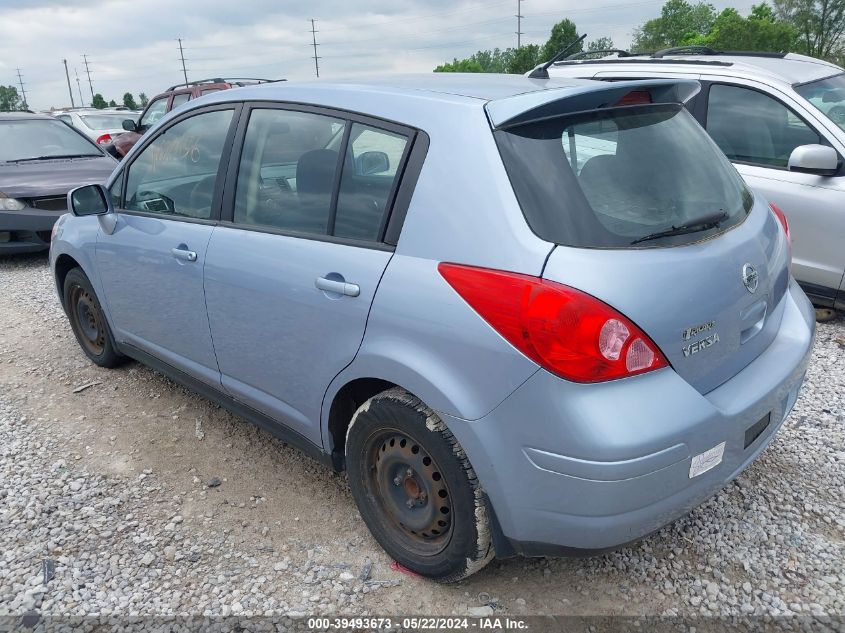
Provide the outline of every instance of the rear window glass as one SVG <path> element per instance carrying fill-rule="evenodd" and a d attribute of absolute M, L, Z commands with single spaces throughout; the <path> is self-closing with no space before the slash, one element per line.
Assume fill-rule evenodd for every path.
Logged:
<path fill-rule="evenodd" d="M 548 119 L 496 132 L 496 138 L 511 182 L 530 227 L 543 239 L 567 246 L 602 248 L 652 247 L 688 244 L 718 234 L 744 221 L 754 201 L 737 172 L 686 110 L 678 105 L 644 105 L 597 111 L 580 115 Z M 704 218 L 722 218 L 717 222 L 698 222 Z M 667 231 L 674 235 L 656 236 Z"/>

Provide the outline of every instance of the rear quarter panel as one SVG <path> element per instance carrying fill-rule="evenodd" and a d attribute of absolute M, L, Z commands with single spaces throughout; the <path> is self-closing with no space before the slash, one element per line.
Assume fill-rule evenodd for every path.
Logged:
<path fill-rule="evenodd" d="M 334 379 L 325 396 L 323 411 L 324 438 L 331 401 L 342 386 L 357 378 L 380 378 L 407 389 L 435 410 L 465 419 L 477 419 L 489 412 L 538 369 L 537 365 L 515 350 L 457 295 L 436 270 L 441 261 L 540 275 L 552 245 L 531 233 L 511 188 L 480 99 L 475 105 L 455 105 L 448 118 L 420 111 L 418 126 L 429 134 L 430 146 L 396 248 L 376 294 L 360 350 L 353 362 Z"/>

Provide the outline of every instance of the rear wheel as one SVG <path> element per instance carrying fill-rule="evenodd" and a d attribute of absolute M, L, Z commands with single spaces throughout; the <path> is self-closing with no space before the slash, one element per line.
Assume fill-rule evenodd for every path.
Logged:
<path fill-rule="evenodd" d="M 484 567 L 494 556 L 489 530 L 488 501 L 460 444 L 434 412 L 406 391 L 396 388 L 374 396 L 356 411 L 347 434 L 346 456 L 350 487 L 363 519 L 378 542 L 398 563 L 415 572 L 441 582 L 457 581 Z"/>
<path fill-rule="evenodd" d="M 78 268 L 73 268 L 66 276 L 64 286 L 64 302 L 73 332 L 82 350 L 90 360 L 99 366 L 110 368 L 120 364 L 126 359 L 115 348 L 109 327 L 101 308 L 99 301 L 86 275 Z"/>
<path fill-rule="evenodd" d="M 828 308 L 815 308 L 816 318 L 817 322 L 828 322 L 836 319 L 838 315 L 836 311 L 832 309 Z"/>

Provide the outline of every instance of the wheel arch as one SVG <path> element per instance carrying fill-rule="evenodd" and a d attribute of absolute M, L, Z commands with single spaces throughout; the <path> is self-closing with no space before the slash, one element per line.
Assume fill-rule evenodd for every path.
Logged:
<path fill-rule="evenodd" d="M 477 419 L 504 399 L 507 394 L 498 394 L 492 404 L 482 402 L 484 396 L 474 389 L 467 377 L 445 359 L 438 356 L 418 342 L 407 342 L 398 349 L 395 341 L 390 344 L 364 347 L 352 363 L 336 376 L 327 390 L 323 400 L 321 425 L 324 450 L 331 455 L 338 471 L 343 469 L 346 430 L 355 411 L 365 401 L 378 393 L 394 387 L 400 387 L 438 413 L 445 413 L 461 419 Z"/>
<path fill-rule="evenodd" d="M 325 447 L 332 457 L 332 462 L 337 470 L 345 470 L 345 454 L 346 434 L 356 410 L 365 402 L 373 396 L 398 386 L 392 382 L 378 378 L 366 377 L 361 377 L 350 380 L 338 388 L 331 399 L 323 433 Z"/>
<path fill-rule="evenodd" d="M 64 284 L 68 273 L 75 268 L 83 269 L 79 262 L 72 256 L 66 253 L 62 253 L 56 258 L 54 266 L 54 278 L 61 305 L 66 310 L 64 298 Z"/>

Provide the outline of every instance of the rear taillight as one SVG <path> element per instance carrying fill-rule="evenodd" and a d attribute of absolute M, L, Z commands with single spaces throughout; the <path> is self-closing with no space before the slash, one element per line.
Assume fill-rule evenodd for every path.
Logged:
<path fill-rule="evenodd" d="M 775 203 L 770 203 L 770 208 L 773 213 L 784 229 L 787 239 L 791 244 L 791 236 L 789 224 L 787 218 L 781 209 L 774 204 Z"/>
<path fill-rule="evenodd" d="M 503 337 L 521 352 L 547 370 L 563 378 L 578 382 L 597 382 L 626 377 L 668 366 L 668 362 L 652 340 L 630 320 L 600 300 L 567 286 L 539 278 L 515 273 L 444 263 L 438 265 L 439 272 L 463 299 Z"/>
<path fill-rule="evenodd" d="M 770 203 L 770 209 L 783 228 L 788 246 L 788 268 L 791 274 L 792 266 L 792 248 L 790 227 L 786 216 L 782 210 L 773 203 Z"/>
<path fill-rule="evenodd" d="M 98 144 L 102 144 L 107 143 L 112 141 L 112 136 L 111 138 L 110 134 L 106 133 L 106 134 L 101 135 L 96 139 L 96 143 Z"/>
<path fill-rule="evenodd" d="M 636 90 L 629 92 L 620 99 L 616 104 L 618 106 L 626 106 L 652 103 L 651 95 L 648 91 L 642 90 Z"/>

